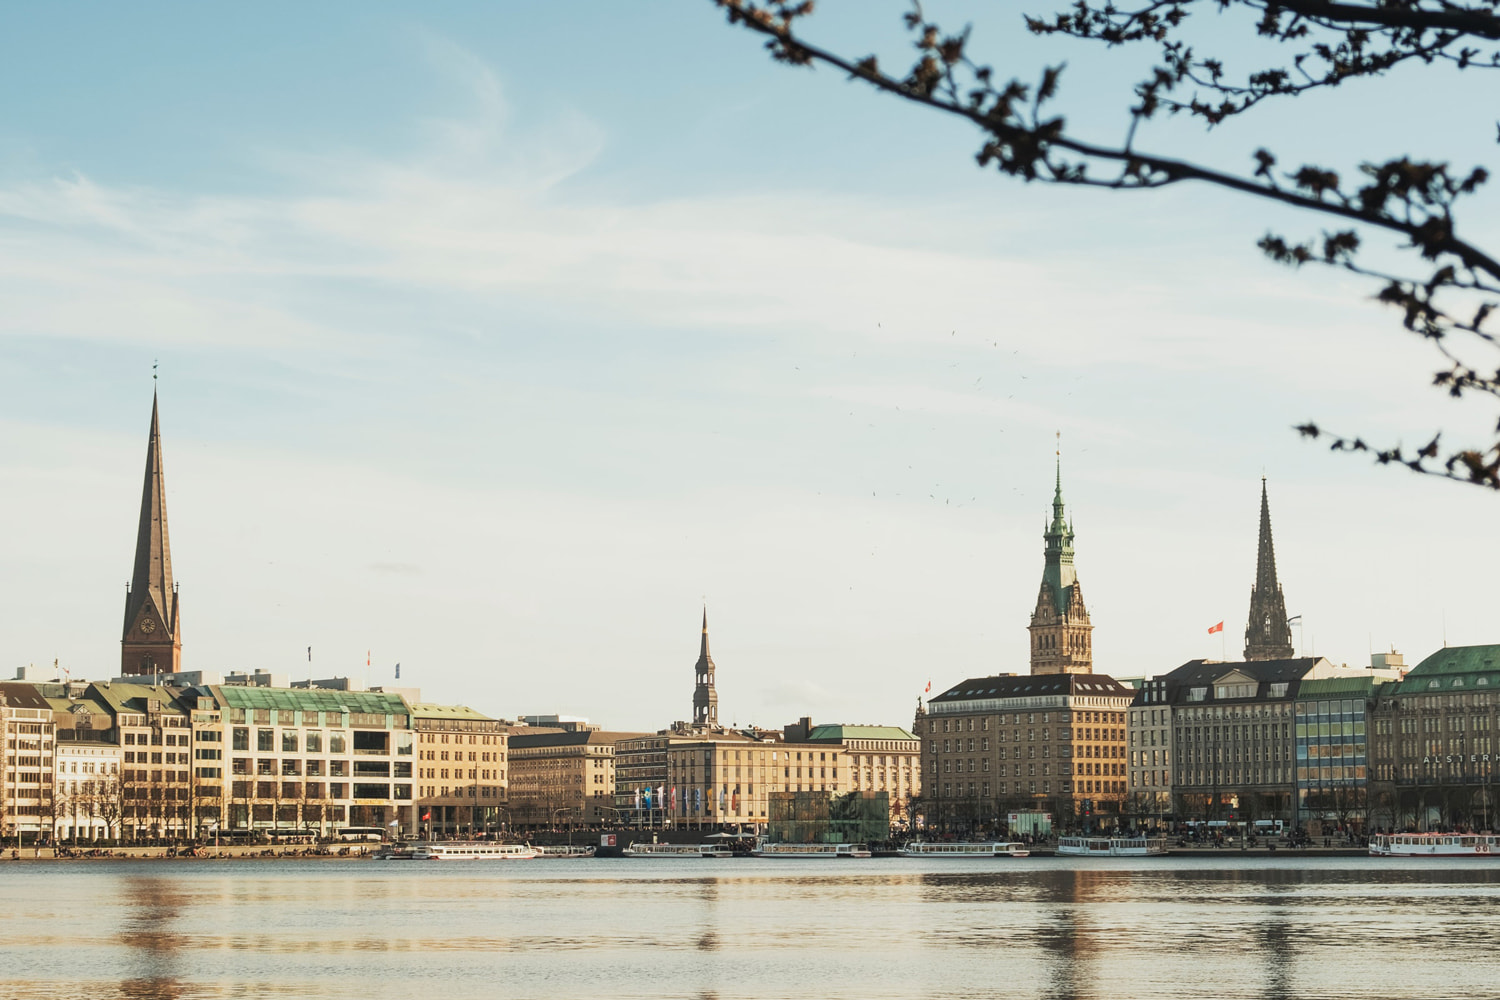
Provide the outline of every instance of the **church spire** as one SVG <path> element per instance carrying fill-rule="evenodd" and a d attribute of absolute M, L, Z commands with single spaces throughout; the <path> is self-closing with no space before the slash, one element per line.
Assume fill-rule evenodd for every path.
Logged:
<path fill-rule="evenodd" d="M 714 686 L 715 666 L 709 651 L 709 638 L 705 605 L 703 616 L 700 655 L 695 666 L 694 725 L 714 727 L 718 725 L 717 708 L 717 696 Z"/>
<path fill-rule="evenodd" d="M 1262 489 L 1256 579 L 1252 592 L 1246 631 L 1245 657 L 1246 661 L 1288 659 L 1295 655 L 1282 592 L 1277 576 L 1266 481 L 1262 476 Z"/>
<path fill-rule="evenodd" d="M 1031 669 L 1033 674 L 1092 673 L 1091 625 L 1083 602 L 1074 564 L 1074 533 L 1066 510 L 1061 483 L 1060 448 L 1056 463 L 1052 518 L 1044 530 L 1044 572 L 1036 607 L 1031 618 Z"/>
<path fill-rule="evenodd" d="M 178 597 L 172 575 L 157 397 L 154 393 L 132 579 L 126 602 L 122 644 L 122 676 L 177 672 L 180 666 L 180 638 L 178 616 Z"/>

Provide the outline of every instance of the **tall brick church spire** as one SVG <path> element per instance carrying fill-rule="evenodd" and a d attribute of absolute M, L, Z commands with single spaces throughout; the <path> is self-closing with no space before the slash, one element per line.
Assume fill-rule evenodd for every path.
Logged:
<path fill-rule="evenodd" d="M 717 696 L 714 686 L 715 666 L 709 651 L 709 640 L 705 607 L 703 614 L 702 634 L 699 658 L 695 666 L 696 683 L 693 701 L 694 707 L 694 721 L 695 725 L 718 726 L 717 707 Z"/>
<path fill-rule="evenodd" d="M 181 641 L 177 592 L 172 577 L 157 399 L 154 395 L 132 581 L 127 595 L 122 640 L 122 676 L 174 673 L 180 669 Z"/>
<path fill-rule="evenodd" d="M 1061 484 L 1059 454 L 1051 521 L 1044 530 L 1045 550 L 1044 572 L 1036 607 L 1031 618 L 1031 673 L 1037 674 L 1092 673 L 1091 626 L 1074 567 L 1073 528 L 1066 515 Z"/>
<path fill-rule="evenodd" d="M 1288 659 L 1295 655 L 1281 587 L 1277 578 L 1266 482 L 1263 476 L 1256 581 L 1252 591 L 1245 637 L 1245 657 L 1246 661 Z"/>

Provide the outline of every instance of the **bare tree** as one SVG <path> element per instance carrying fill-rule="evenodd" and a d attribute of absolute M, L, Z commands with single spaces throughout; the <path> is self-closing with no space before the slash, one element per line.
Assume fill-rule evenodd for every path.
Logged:
<path fill-rule="evenodd" d="M 1373 281 L 1379 300 L 1397 309 L 1405 329 L 1433 344 L 1442 361 L 1432 383 L 1454 397 L 1474 394 L 1500 402 L 1500 370 L 1492 353 L 1500 344 L 1488 321 L 1500 301 L 1500 260 L 1460 234 L 1455 210 L 1489 178 L 1484 166 L 1455 171 L 1448 164 L 1402 155 L 1358 163 L 1354 181 L 1319 163 L 1282 168 L 1273 150 L 1246 149 L 1246 171 L 1230 173 L 1148 148 L 1142 137 L 1148 123 L 1164 115 L 1185 115 L 1217 130 L 1233 119 L 1312 91 L 1346 87 L 1408 65 L 1478 72 L 1500 67 L 1500 13 L 1494 0 L 1146 0 L 1120 9 L 1110 0 L 1077 0 L 1061 13 L 1017 19 L 1017 30 L 1111 48 L 1144 47 L 1151 52 L 1138 83 L 1122 99 L 1120 141 L 1099 141 L 1081 135 L 1055 107 L 1065 67 L 1055 64 L 1021 75 L 1000 73 L 972 57 L 973 26 L 948 31 L 915 3 L 903 21 L 916 54 L 897 70 L 885 70 L 875 56 L 844 55 L 810 40 L 800 29 L 813 10 L 812 0 L 714 0 L 733 23 L 763 36 L 774 60 L 793 66 L 827 65 L 885 93 L 970 124 L 981 133 L 977 162 L 1028 182 L 1129 191 L 1155 189 L 1192 182 L 1306 212 L 1331 226 L 1316 237 L 1297 240 L 1266 232 L 1257 244 L 1271 259 L 1296 267 L 1320 264 Z M 1379 462 L 1500 490 L 1500 421 L 1478 444 L 1446 446 L 1439 431 L 1423 447 L 1371 446 L 1358 436 L 1331 434 L 1311 420 L 1297 429 L 1308 438 L 1327 438 L 1334 450 L 1368 452 Z M 1210 50 L 1215 43 L 1194 13 L 1240 14 L 1243 33 L 1280 45 L 1286 57 L 1239 71 Z M 1360 254 L 1368 235 L 1393 235 L 1410 262 L 1394 268 L 1367 264 Z M 1473 107 L 1476 126 L 1489 130 L 1489 110 L 1455 96 L 1454 107 Z"/>

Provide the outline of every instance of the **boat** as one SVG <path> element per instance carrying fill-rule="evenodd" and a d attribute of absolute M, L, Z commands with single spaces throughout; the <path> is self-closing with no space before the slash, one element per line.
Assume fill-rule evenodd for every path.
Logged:
<path fill-rule="evenodd" d="M 734 851 L 726 842 L 721 842 L 705 843 L 698 845 L 700 856 L 704 858 L 734 858 Z"/>
<path fill-rule="evenodd" d="M 751 852 L 755 857 L 782 859 L 825 859 L 870 858 L 872 853 L 866 844 L 821 844 L 761 843 Z"/>
<path fill-rule="evenodd" d="M 595 856 L 596 850 L 595 845 L 553 845 L 537 847 L 538 857 L 549 859 L 568 859 L 591 858 Z"/>
<path fill-rule="evenodd" d="M 629 845 L 623 852 L 625 857 L 646 858 L 660 858 L 669 859 L 690 858 L 697 859 L 705 856 L 702 852 L 702 845 L 694 844 L 679 844 L 644 842 L 637 842 Z"/>
<path fill-rule="evenodd" d="M 415 845 L 411 855 L 412 860 L 468 861 L 473 860 L 528 860 L 538 857 L 538 850 L 527 844 L 508 844 L 488 842 L 444 842 Z"/>
<path fill-rule="evenodd" d="M 1483 834 L 1403 833 L 1399 834 L 1375 834 L 1370 837 L 1369 855 L 1381 857 L 1455 857 L 1500 858 L 1500 836 Z"/>
<path fill-rule="evenodd" d="M 936 842 L 914 841 L 903 846 L 899 852 L 902 857 L 939 858 L 999 857 L 1025 858 L 1031 855 L 1028 846 L 1018 842 Z"/>
<path fill-rule="evenodd" d="M 1060 837 L 1055 853 L 1061 856 L 1115 857 L 1136 857 L 1164 855 L 1168 853 L 1166 837 Z"/>

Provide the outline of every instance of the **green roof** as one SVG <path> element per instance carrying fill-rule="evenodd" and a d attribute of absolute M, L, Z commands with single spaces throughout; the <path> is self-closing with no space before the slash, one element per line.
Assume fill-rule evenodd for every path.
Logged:
<path fill-rule="evenodd" d="M 180 689 L 143 683 L 99 682 L 90 685 L 90 691 L 110 707 L 113 712 L 123 711 L 136 713 L 147 712 L 150 701 L 160 702 L 163 711 L 185 713 L 188 709 L 179 699 Z"/>
<path fill-rule="evenodd" d="M 1500 670 L 1500 645 L 1445 647 L 1430 655 L 1413 668 L 1408 676 L 1424 676 L 1490 672 Z"/>
<path fill-rule="evenodd" d="M 1394 690 L 1399 696 L 1438 691 L 1471 690 L 1475 688 L 1500 688 L 1500 645 L 1445 647 L 1430 655 L 1410 671 Z"/>
<path fill-rule="evenodd" d="M 432 703 L 415 703 L 411 705 L 412 718 L 427 719 L 459 719 L 479 721 L 497 721 L 492 718 L 466 706 L 452 705 L 444 705 Z"/>
<path fill-rule="evenodd" d="M 1340 697 L 1352 695 L 1370 698 L 1379 682 L 1374 677 L 1362 676 L 1305 680 L 1301 682 L 1296 698 L 1300 701 L 1331 697 Z"/>
<path fill-rule="evenodd" d="M 815 726 L 808 737 L 808 742 L 834 741 L 852 739 L 881 740 L 915 740 L 915 736 L 900 727 L 829 724 Z"/>
<path fill-rule="evenodd" d="M 225 705 L 231 708 L 252 710 L 259 709 L 364 713 L 387 715 L 408 715 L 408 707 L 403 698 L 396 694 L 318 689 L 290 689 L 223 685 L 212 687 Z"/>

